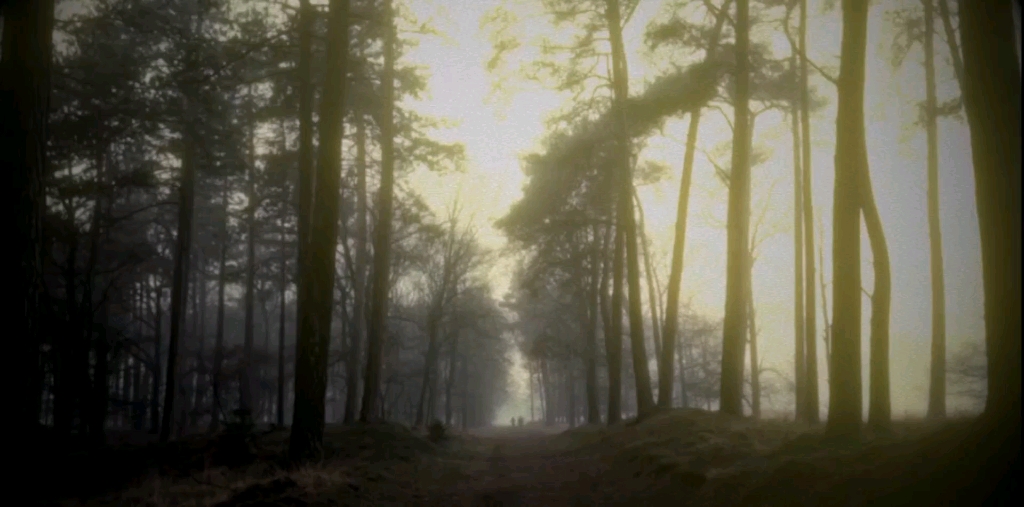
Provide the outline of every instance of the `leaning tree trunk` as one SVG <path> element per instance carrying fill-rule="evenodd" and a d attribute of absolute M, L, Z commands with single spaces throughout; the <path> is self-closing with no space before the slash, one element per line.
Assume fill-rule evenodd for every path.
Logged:
<path fill-rule="evenodd" d="M 394 180 L 394 75 L 396 30 L 392 0 L 385 0 L 383 20 L 386 25 L 384 41 L 384 67 L 382 77 L 382 105 L 380 131 L 381 139 L 381 179 L 378 195 L 377 209 L 378 219 L 375 229 L 374 245 L 373 274 L 369 321 L 367 327 L 367 362 L 360 420 L 365 423 L 376 417 L 378 396 L 381 381 L 382 349 L 386 331 L 386 318 L 387 314 L 392 232 Z"/>
<path fill-rule="evenodd" d="M 12 0 L 3 9 L 2 59 L 0 63 L 0 161 L 9 177 L 7 202 L 17 210 L 10 218 L 14 221 L 13 248 L 19 257 L 19 264 L 9 271 L 12 279 L 8 287 L 18 300 L 7 305 L 11 316 L 6 320 L 9 335 L 16 338 L 9 342 L 11 363 L 15 367 L 9 372 L 19 387 L 9 394 L 8 406 L 12 407 L 14 431 L 26 438 L 34 438 L 38 426 L 42 383 L 42 371 L 39 365 L 39 350 L 44 319 L 43 254 L 44 183 L 47 163 L 46 156 L 47 123 L 49 111 L 50 71 L 54 9 L 52 0 Z"/>
<path fill-rule="evenodd" d="M 982 257 L 985 309 L 988 396 L 983 417 L 986 422 L 1008 432 L 1010 450 L 1020 447 L 1021 360 L 1021 84 L 1020 69 L 1015 52 L 1015 33 L 1011 1 L 1004 0 L 987 2 L 960 2 L 960 29 L 964 55 L 963 97 L 970 129 Z"/>
<path fill-rule="evenodd" d="M 934 23 L 933 0 L 923 0 L 925 21 L 924 58 L 926 89 L 925 115 L 927 143 L 927 198 L 930 256 L 932 318 L 931 322 L 932 332 L 928 414 L 929 418 L 943 418 L 946 414 L 946 341 L 945 288 L 941 231 L 939 211 L 938 137 L 937 124 L 937 106 L 934 55 Z"/>
<path fill-rule="evenodd" d="M 885 430 L 889 428 L 891 421 L 889 346 L 891 298 L 891 276 L 888 249 L 877 206 L 874 199 L 865 149 L 859 179 L 859 192 L 862 210 L 871 248 L 874 271 L 874 290 L 871 299 L 869 389 L 869 425 L 876 430 Z"/>
<path fill-rule="evenodd" d="M 859 180 L 867 165 L 863 107 L 868 5 L 868 0 L 842 0 L 843 31 L 838 91 L 833 218 L 833 291 L 834 319 L 833 323 L 829 414 L 825 432 L 838 436 L 859 436 L 862 418 L 861 337 L 860 214 Z"/>
<path fill-rule="evenodd" d="M 628 76 L 621 30 L 622 26 L 618 0 L 606 0 L 606 18 L 612 50 L 612 66 L 614 94 L 615 98 L 618 160 L 617 168 L 619 224 L 624 236 L 628 285 L 628 312 L 630 328 L 630 337 L 638 412 L 638 418 L 647 415 L 654 407 L 645 343 L 640 286 L 640 274 L 636 226 L 632 202 L 633 189 L 629 135 L 627 130 L 626 103 L 628 96 Z"/>
<path fill-rule="evenodd" d="M 805 346 L 804 363 L 805 372 L 804 377 L 804 415 L 809 423 L 815 424 L 819 423 L 819 402 L 818 369 L 816 342 L 815 279 L 816 268 L 814 254 L 814 214 L 812 189 L 811 166 L 810 99 L 808 80 L 809 73 L 808 68 L 806 34 L 807 36 L 807 0 L 800 0 L 799 50 L 801 55 L 800 86 L 802 161 L 803 180 L 801 187 L 803 196 L 802 201 L 804 223 L 803 228 L 805 246 L 804 257 L 806 272 L 804 277 L 805 287 L 805 295 L 804 314 L 806 322 L 804 329 Z"/>
<path fill-rule="evenodd" d="M 672 405 L 673 365 L 678 324 L 679 297 L 683 267 L 689 199 L 696 143 L 701 115 L 700 108 L 690 112 L 690 122 L 687 134 L 677 208 L 676 222 L 664 319 L 663 342 L 658 372 L 659 378 L 659 388 L 658 407 L 667 409 Z M 720 9 L 708 45 L 707 54 L 713 54 L 717 49 L 720 36 L 725 19 L 732 0 L 726 0 Z"/>
<path fill-rule="evenodd" d="M 736 27 L 736 78 L 734 138 L 744 142 L 733 142 L 732 167 L 729 183 L 726 297 L 723 338 L 720 397 L 720 412 L 732 415 L 742 415 L 743 371 L 744 344 L 747 332 L 747 294 L 750 281 L 749 258 L 750 173 L 749 76 L 748 50 L 749 46 L 749 0 L 737 0 Z"/>
<path fill-rule="evenodd" d="M 322 455 L 328 361 L 335 281 L 335 254 L 337 246 L 341 149 L 348 46 L 349 0 L 331 0 L 330 5 L 324 91 L 321 103 L 319 130 L 320 142 L 308 244 L 307 266 L 303 269 L 299 281 L 299 292 L 306 296 L 299 310 L 295 376 L 295 397 L 289 447 L 289 459 L 296 463 L 318 460 Z"/>

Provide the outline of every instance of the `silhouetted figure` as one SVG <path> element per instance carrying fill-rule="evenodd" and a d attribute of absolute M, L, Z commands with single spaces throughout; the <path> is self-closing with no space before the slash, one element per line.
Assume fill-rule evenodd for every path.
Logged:
<path fill-rule="evenodd" d="M 521 416 L 519 416 L 518 419 L 518 425 L 519 427 L 523 427 L 524 423 L 524 418 Z"/>
<path fill-rule="evenodd" d="M 510 420 L 510 425 L 513 427 L 517 426 L 515 425 L 516 421 L 515 417 L 512 417 Z"/>

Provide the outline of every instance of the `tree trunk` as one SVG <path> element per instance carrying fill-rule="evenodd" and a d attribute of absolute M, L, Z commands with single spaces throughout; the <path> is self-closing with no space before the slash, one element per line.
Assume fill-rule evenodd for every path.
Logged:
<path fill-rule="evenodd" d="M 66 436 L 71 433 L 73 425 L 77 392 L 75 386 L 81 383 L 75 379 L 76 348 L 80 347 L 79 340 L 84 339 L 79 323 L 82 317 L 78 305 L 77 269 L 78 257 L 78 235 L 74 234 L 68 241 L 66 265 L 63 270 L 64 284 L 64 291 L 66 295 L 66 319 L 67 327 L 64 335 L 55 339 L 56 350 L 54 356 L 54 401 L 53 428 L 58 435 Z"/>
<path fill-rule="evenodd" d="M 377 211 L 378 219 L 375 229 L 374 241 L 373 278 L 370 305 L 370 316 L 367 328 L 367 362 L 360 420 L 365 423 L 375 418 L 377 410 L 377 398 L 380 390 L 382 361 L 382 348 L 386 333 L 386 322 L 389 282 L 393 209 L 394 165 L 394 76 L 396 27 L 392 0 L 385 0 L 383 19 L 385 24 L 384 53 L 384 67 L 382 77 L 382 108 L 380 128 L 381 136 L 381 181 L 378 193 Z"/>
<path fill-rule="evenodd" d="M 105 424 L 107 419 L 109 403 L 109 365 L 110 343 L 107 336 L 108 314 L 108 304 L 103 302 L 100 309 L 99 333 L 95 338 L 95 361 L 92 383 L 92 398 L 89 411 L 90 419 L 89 424 L 90 438 L 94 444 L 101 446 L 106 443 L 105 430 Z M 122 404 L 127 398 L 122 390 Z"/>
<path fill-rule="evenodd" d="M 286 296 L 288 283 L 287 272 L 287 245 L 285 238 L 283 216 L 281 221 L 280 254 L 281 255 L 279 289 L 279 329 L 277 359 L 277 384 L 276 409 L 276 425 L 283 428 L 284 422 L 285 361 L 285 339 L 286 317 Z"/>
<path fill-rule="evenodd" d="M 348 56 L 349 0 L 331 0 L 328 27 L 325 78 L 319 125 L 320 147 L 314 186 L 315 196 L 312 208 L 308 242 L 308 264 L 301 272 L 298 291 L 306 297 L 299 309 L 295 375 L 295 398 L 288 456 L 293 463 L 300 463 L 319 460 L 322 455 L 327 374 L 335 280 L 341 151 L 346 75 Z"/>
<path fill-rule="evenodd" d="M 530 397 L 530 420 L 531 422 L 535 421 L 535 411 L 534 396 L 535 398 L 534 381 L 535 374 L 533 365 L 531 361 L 528 368 L 529 381 Z"/>
<path fill-rule="evenodd" d="M 803 174 L 801 160 L 801 138 L 799 118 L 801 100 L 797 99 L 792 102 L 791 114 L 792 126 L 794 181 L 794 266 L 795 279 L 794 302 L 795 347 L 794 351 L 795 417 L 796 421 L 805 420 L 806 398 L 805 328 L 806 324 L 804 303 L 804 261 L 803 257 L 804 241 L 803 221 L 804 217 L 802 185 Z M 789 60 L 796 71 L 796 54 Z M 814 339 L 813 334 L 810 339 Z"/>
<path fill-rule="evenodd" d="M 618 143 L 618 205 L 619 211 L 618 224 L 624 234 L 628 288 L 630 336 L 638 411 L 638 416 L 643 417 L 654 407 L 646 352 L 640 288 L 640 274 L 636 226 L 632 203 L 633 188 L 631 164 L 631 149 L 626 117 L 626 102 L 628 98 L 628 76 L 621 30 L 622 26 L 618 0 L 607 0 L 606 18 L 612 50 L 613 85 L 615 98 L 617 139 Z"/>
<path fill-rule="evenodd" d="M 40 344 L 45 317 L 42 298 L 46 295 L 43 280 L 43 219 L 45 211 L 46 146 L 48 121 L 54 4 L 53 0 L 15 0 L 5 5 L 3 12 L 2 59 L 0 63 L 0 151 L 9 180 L 7 201 L 16 208 L 12 247 L 20 258 L 19 265 L 11 269 L 10 290 L 19 300 L 6 306 L 12 310 L 7 320 L 12 341 L 11 360 L 16 366 L 9 377 L 19 383 L 9 403 L 13 410 L 14 432 L 32 440 L 39 425 L 40 395 L 43 380 L 40 364 Z"/>
<path fill-rule="evenodd" d="M 1021 94 L 1020 67 L 1016 57 L 1015 31 L 1011 1 L 1003 0 L 990 2 L 960 2 L 960 30 L 964 55 L 963 95 L 970 129 L 981 245 L 984 288 L 988 395 L 983 416 L 986 421 L 1008 431 L 1020 449 L 1021 328 Z"/>
<path fill-rule="evenodd" d="M 468 361 L 462 361 L 461 369 L 462 387 L 461 419 L 463 432 L 469 428 L 469 405 L 470 401 L 469 392 L 469 368 Z"/>
<path fill-rule="evenodd" d="M 428 322 L 428 346 L 424 362 L 424 368 L 421 380 L 421 385 L 414 425 L 414 427 L 420 427 L 424 422 L 425 414 L 424 412 L 428 394 L 432 387 L 433 382 L 432 375 L 433 370 L 437 361 L 438 347 L 437 338 L 439 323 L 441 319 L 439 305 L 435 304 Z M 441 299 L 444 297 L 442 292 Z"/>
<path fill-rule="evenodd" d="M 821 293 L 821 300 L 823 315 L 824 332 L 823 341 L 825 346 L 826 364 L 826 370 L 827 380 L 831 385 L 831 333 L 832 327 L 829 320 L 828 305 L 825 280 L 822 270 L 819 274 Z M 820 265 L 824 265 L 823 254 L 823 248 L 820 244 L 818 247 L 818 260 Z"/>
<path fill-rule="evenodd" d="M 616 227 L 614 237 L 614 253 L 612 273 L 612 286 L 610 325 L 610 332 L 606 337 L 606 352 L 608 367 L 609 384 L 608 411 L 607 424 L 611 425 L 621 421 L 622 363 L 622 298 L 624 247 L 624 241 L 623 234 L 620 228 Z"/>
<path fill-rule="evenodd" d="M 723 335 L 720 399 L 720 412 L 732 415 L 742 415 L 743 371 L 744 344 L 747 332 L 747 306 L 746 299 L 750 282 L 749 254 L 750 176 L 749 74 L 748 52 L 749 42 L 749 0 L 737 0 L 736 27 L 736 92 L 732 167 L 729 184 L 726 299 Z M 736 138 L 744 142 L 735 142 Z"/>
<path fill-rule="evenodd" d="M 205 360 L 205 333 L 206 315 L 208 295 L 207 290 L 206 263 L 207 261 L 200 248 L 199 250 L 197 274 L 198 280 L 198 295 L 197 299 L 199 302 L 197 324 L 195 331 L 195 337 L 197 351 L 196 356 L 197 360 L 196 375 L 196 409 L 193 414 L 192 426 L 197 428 L 200 409 L 205 403 L 207 367 Z"/>
<path fill-rule="evenodd" d="M 806 36 L 807 32 L 807 0 L 800 0 L 800 14 L 799 43 L 801 58 L 800 85 L 802 160 L 803 179 L 802 183 L 803 229 L 805 245 L 804 257 L 806 272 L 804 277 L 805 291 L 804 315 L 806 320 L 804 331 L 805 345 L 804 365 L 805 371 L 804 401 L 806 405 L 804 415 L 809 423 L 816 425 L 819 421 L 819 399 L 817 351 L 815 338 L 816 334 L 815 287 L 814 281 L 816 270 L 814 258 L 814 214 L 812 188 L 811 166 L 810 99 L 808 80 L 809 73 L 808 69 Z"/>
<path fill-rule="evenodd" d="M 574 366 L 571 360 L 567 370 L 567 376 L 566 380 L 568 397 L 568 408 L 567 412 L 568 416 L 568 421 L 570 428 L 575 428 L 577 423 L 577 404 L 576 379 Z"/>
<path fill-rule="evenodd" d="M 871 300 L 872 311 L 870 324 L 869 411 L 868 422 L 876 430 L 885 430 L 890 426 L 891 416 L 889 360 L 889 334 L 891 302 L 891 277 L 888 250 L 877 206 L 874 200 L 865 150 L 861 169 L 859 194 L 862 200 L 862 210 L 871 248 L 874 271 L 874 291 Z"/>
<path fill-rule="evenodd" d="M 367 204 L 366 174 L 367 170 L 366 155 L 366 134 L 364 122 L 359 117 L 356 124 L 356 142 L 357 154 L 356 165 L 357 175 L 356 198 L 356 245 L 355 262 L 353 322 L 354 326 L 347 374 L 350 388 L 346 394 L 346 404 L 344 422 L 348 425 L 356 420 L 359 400 L 358 396 L 363 343 L 366 339 L 366 305 L 365 298 L 366 276 Z"/>
<path fill-rule="evenodd" d="M 759 419 L 761 415 L 760 399 L 761 395 L 759 373 L 757 334 L 754 305 L 752 291 L 748 295 L 749 345 L 750 349 L 751 387 L 751 405 L 752 415 L 754 419 Z"/>
<path fill-rule="evenodd" d="M 669 408 L 672 403 L 672 393 L 674 350 L 678 328 L 678 307 L 685 247 L 689 198 L 692 177 L 694 158 L 701 114 L 700 108 L 690 112 L 690 122 L 687 134 L 677 210 L 674 239 L 662 337 L 663 347 L 658 370 L 659 378 L 659 392 L 658 405 L 662 408 Z M 711 54 L 717 50 L 720 35 L 732 0 L 726 0 L 719 11 L 714 30 L 708 43 L 707 53 Z"/>
<path fill-rule="evenodd" d="M 601 273 L 601 247 L 598 235 L 598 229 L 596 225 L 592 227 L 592 239 L 590 261 L 590 270 L 587 306 L 589 310 L 586 337 L 585 365 L 587 409 L 587 423 L 592 424 L 600 424 L 600 412 L 597 376 L 597 337 L 600 324 L 599 280 Z"/>
<path fill-rule="evenodd" d="M 109 347 L 100 344 L 95 335 L 96 305 L 101 298 L 96 293 L 96 267 L 98 263 L 105 209 L 103 185 L 106 165 L 105 148 L 96 149 L 95 162 L 97 191 L 93 203 L 93 210 L 89 232 L 89 249 L 83 277 L 81 302 L 74 305 L 75 310 L 79 313 L 76 320 L 80 326 L 78 330 L 79 334 L 72 348 L 73 354 L 71 365 L 74 383 L 72 387 L 79 412 L 79 424 L 83 435 L 87 430 L 98 440 L 103 439 L 103 428 L 97 428 L 97 414 L 99 398 L 95 392 L 95 379 L 90 392 L 89 365 L 89 353 L 92 349 L 96 354 L 94 373 L 101 375 L 105 389 L 107 384 Z M 105 355 L 99 358 L 102 347 Z M 102 419 L 105 423 L 105 412 Z"/>
<path fill-rule="evenodd" d="M 842 0 L 843 30 L 838 88 L 833 225 L 833 327 L 829 413 L 826 432 L 836 436 L 859 436 L 862 420 L 861 339 L 860 213 L 861 205 L 858 189 L 860 176 L 867 165 L 863 107 L 868 5 L 867 0 Z"/>
<path fill-rule="evenodd" d="M 662 342 L 661 335 L 661 323 L 659 317 L 657 290 L 648 248 L 648 238 L 646 232 L 646 223 L 643 209 L 638 192 L 633 188 L 633 197 L 638 218 L 638 238 L 643 265 L 645 280 L 648 291 L 650 317 L 652 325 L 653 345 L 655 349 L 655 356 L 656 360 L 661 357 Z"/>
<path fill-rule="evenodd" d="M 688 408 L 689 406 L 688 393 L 686 388 L 685 361 L 685 353 L 680 343 L 678 348 L 677 357 L 677 366 L 679 375 L 680 403 L 682 408 Z"/>
<path fill-rule="evenodd" d="M 928 220 L 929 227 L 932 317 L 932 334 L 928 416 L 932 418 L 943 418 L 946 414 L 946 352 L 945 289 L 942 244 L 939 209 L 939 196 L 937 108 L 934 56 L 934 23 L 933 0 L 923 0 L 925 21 L 924 52 L 924 61 L 926 84 L 926 96 L 925 113 L 927 142 Z"/>
<path fill-rule="evenodd" d="M 557 405 L 553 399 L 551 373 L 546 360 L 541 359 L 541 385 L 543 392 L 545 426 L 552 426 L 556 423 Z"/>
<path fill-rule="evenodd" d="M 453 414 L 453 406 L 452 402 L 453 392 L 457 371 L 459 338 L 457 330 L 453 337 L 453 342 L 449 352 L 448 371 L 445 386 L 445 426 L 451 426 Z"/>
<path fill-rule="evenodd" d="M 308 0 L 299 0 L 298 22 L 299 40 L 299 52 L 297 65 L 298 95 L 299 109 L 298 184 L 296 201 L 297 205 L 297 279 L 301 279 L 307 261 L 310 223 L 312 210 L 315 175 L 314 170 L 313 129 L 313 97 L 315 92 L 312 83 L 311 69 L 312 51 L 312 37 L 314 21 L 317 16 Z M 304 306 L 304 294 L 297 290 L 297 309 Z"/>
<path fill-rule="evenodd" d="M 228 212 L 228 178 L 224 177 L 221 197 L 224 215 L 220 235 L 220 252 L 218 276 L 216 327 L 215 333 L 214 356 L 211 376 L 213 396 L 212 402 L 210 432 L 215 434 L 220 428 L 222 411 L 220 385 L 224 354 L 223 348 L 225 329 L 225 288 L 227 279 L 226 266 L 227 251 L 229 247 L 230 238 L 228 236 L 227 224 L 229 219 Z"/>
<path fill-rule="evenodd" d="M 196 138 L 188 111 L 190 107 L 188 98 L 183 98 L 183 109 L 186 113 L 182 159 L 181 176 L 178 192 L 178 227 L 174 259 L 171 293 L 171 316 L 164 402 L 160 435 L 160 442 L 166 442 L 170 440 L 175 405 L 178 350 L 188 289 L 189 255 L 191 250 L 195 185 L 195 158 L 192 145 Z"/>
<path fill-rule="evenodd" d="M 154 434 L 158 433 L 160 424 L 160 410 L 159 401 L 160 389 L 161 367 L 162 316 L 162 293 L 163 287 L 159 286 L 155 290 L 155 304 L 154 349 L 152 375 L 152 389 L 150 403 L 150 433 Z"/>
<path fill-rule="evenodd" d="M 249 118 L 247 166 L 247 196 L 246 219 L 247 230 L 244 309 L 244 337 L 239 380 L 240 398 L 239 409 L 256 417 L 254 393 L 255 378 L 252 359 L 254 340 L 256 252 L 256 211 L 257 201 L 255 181 L 256 177 L 255 158 L 255 120 L 250 110 Z M 254 100 L 250 95 L 249 100 Z"/>

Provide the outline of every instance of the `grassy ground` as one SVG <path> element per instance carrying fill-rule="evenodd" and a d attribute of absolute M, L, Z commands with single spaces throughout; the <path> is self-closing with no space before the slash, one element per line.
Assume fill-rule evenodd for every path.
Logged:
<path fill-rule="evenodd" d="M 638 423 L 628 422 L 611 427 L 551 428 L 494 428 L 453 435 L 437 443 L 398 425 L 327 427 L 324 463 L 288 471 L 281 460 L 287 440 L 286 431 L 269 432 L 256 439 L 247 456 L 219 439 L 191 438 L 170 446 L 122 445 L 99 455 L 79 455 L 53 475 L 62 479 L 51 492 L 57 505 L 219 506 L 223 507 L 388 505 L 497 506 L 737 505 L 742 506 L 853 505 L 999 505 L 986 501 L 1007 467 L 992 458 L 1000 451 L 1019 462 L 1019 447 L 970 430 L 967 420 L 937 424 L 918 421 L 901 421 L 886 435 L 867 435 L 859 442 L 826 440 L 819 429 L 792 423 L 732 418 L 697 410 L 674 410 Z M 75 474 L 107 480 L 62 480 Z"/>

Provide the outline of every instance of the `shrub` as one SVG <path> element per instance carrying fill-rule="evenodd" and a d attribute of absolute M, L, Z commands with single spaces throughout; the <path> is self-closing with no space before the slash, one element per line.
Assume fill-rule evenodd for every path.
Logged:
<path fill-rule="evenodd" d="M 440 420 L 434 420 L 428 427 L 428 438 L 431 442 L 436 443 L 445 440 L 447 436 L 446 432 L 447 428 Z"/>
<path fill-rule="evenodd" d="M 256 458 L 255 443 L 255 425 L 250 410 L 237 409 L 232 412 L 232 417 L 225 426 L 224 432 L 216 439 L 213 459 L 215 463 L 231 467 L 243 465 L 251 462 Z"/>

